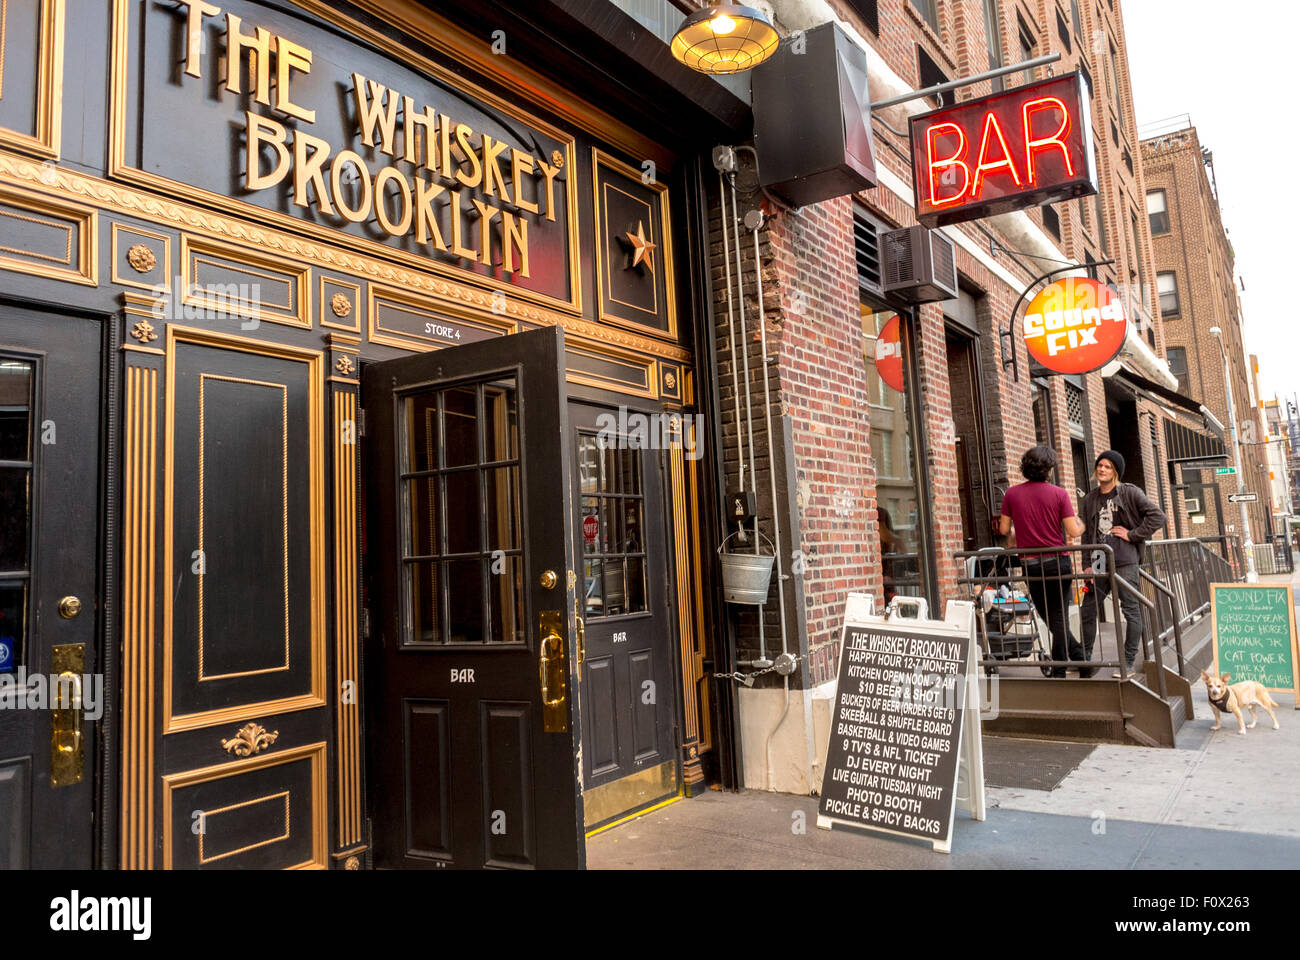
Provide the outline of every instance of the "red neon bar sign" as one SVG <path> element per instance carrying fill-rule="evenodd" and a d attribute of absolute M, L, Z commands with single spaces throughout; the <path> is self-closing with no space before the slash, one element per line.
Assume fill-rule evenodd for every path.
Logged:
<path fill-rule="evenodd" d="M 1028 207 L 1097 194 L 1089 104 L 1091 95 L 1083 75 L 1077 72 L 911 118 L 910 125 L 916 205 L 919 223 L 932 228 Z"/>

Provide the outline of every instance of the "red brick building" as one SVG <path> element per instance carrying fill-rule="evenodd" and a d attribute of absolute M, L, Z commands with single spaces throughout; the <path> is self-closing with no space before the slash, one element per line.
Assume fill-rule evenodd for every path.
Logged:
<path fill-rule="evenodd" d="M 879 606 L 897 593 L 925 597 L 934 616 L 957 594 L 955 552 L 995 545 L 993 528 L 1005 489 L 1022 480 L 1017 466 L 1022 452 L 1040 441 L 1059 451 L 1058 482 L 1082 496 L 1098 452 L 1115 446 L 1128 457 L 1128 475 L 1171 513 L 1172 492 L 1163 469 L 1165 412 L 1149 391 L 1175 385 L 1164 364 L 1152 250 L 1119 4 L 882 0 L 877 2 L 772 3 L 776 27 L 788 35 L 835 19 L 866 52 L 872 102 L 1058 52 L 1062 60 L 958 89 L 957 102 L 1079 69 L 1090 82 L 1099 195 L 942 228 L 955 247 L 960 297 L 912 309 L 883 295 L 880 234 L 915 224 L 911 167 L 907 118 L 941 105 L 936 96 L 880 111 L 873 125 L 879 186 L 863 193 L 789 211 L 759 190 L 752 152 L 742 151 L 735 181 L 739 216 L 758 208 L 767 214 L 758 236 L 768 356 L 762 355 L 752 233 L 744 233 L 739 269 L 745 280 L 745 336 L 754 431 L 750 446 L 744 356 L 729 349 L 727 292 L 738 265 L 726 261 L 718 194 L 731 235 L 731 187 L 714 186 L 713 256 L 715 340 L 727 486 L 740 482 L 739 440 L 755 458 L 759 517 L 772 517 L 769 451 L 775 474 L 782 551 L 787 560 L 784 607 L 771 597 L 760 622 L 754 608 L 734 608 L 741 669 L 764 664 L 784 649 L 807 659 L 786 684 L 772 674 L 739 691 L 739 724 L 746 786 L 802 792 L 817 788 L 837 664 L 844 602 L 850 592 L 871 592 Z M 1073 263 L 1089 267 L 1125 301 L 1132 330 L 1117 362 L 1086 376 L 1031 377 L 1022 346 L 1014 374 L 1003 351 L 1016 302 L 1042 274 Z M 894 316 L 901 317 L 904 390 L 889 387 L 874 365 L 876 339 Z M 772 404 L 774 445 L 765 434 L 763 370 Z"/>

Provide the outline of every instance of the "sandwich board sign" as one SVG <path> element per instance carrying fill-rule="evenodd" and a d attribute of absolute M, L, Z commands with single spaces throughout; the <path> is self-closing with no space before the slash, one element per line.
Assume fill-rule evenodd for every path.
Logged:
<path fill-rule="evenodd" d="M 924 619 L 924 601 L 896 597 L 886 617 L 874 616 L 869 595 L 849 595 L 842 635 L 840 664 L 817 823 L 824 830 L 838 824 L 930 841 L 937 852 L 950 853 L 954 816 L 959 802 L 976 821 L 986 819 L 973 603 L 950 601 L 944 621 Z M 917 605 L 920 619 L 898 617 L 900 606 Z"/>
<path fill-rule="evenodd" d="M 1211 584 L 1214 665 L 1217 673 L 1231 674 L 1231 682 L 1254 680 L 1273 692 L 1293 692 L 1297 694 L 1297 709 L 1300 709 L 1300 657 L 1298 653 L 1294 597 L 1290 584 Z"/>

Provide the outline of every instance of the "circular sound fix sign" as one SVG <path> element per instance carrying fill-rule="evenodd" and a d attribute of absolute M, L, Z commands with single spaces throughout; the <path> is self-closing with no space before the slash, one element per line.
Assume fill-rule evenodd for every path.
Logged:
<path fill-rule="evenodd" d="M 1023 322 L 1023 335 L 1028 352 L 1038 363 L 1052 371 L 1065 374 L 1081 374 L 1093 372 L 1110 363 L 1118 354 L 1127 336 L 1128 322 L 1123 305 L 1113 291 L 1097 281 L 1087 278 L 1067 278 L 1048 285 L 1030 303 Z"/>
<path fill-rule="evenodd" d="M 895 315 L 886 324 L 879 334 L 875 344 L 875 364 L 878 375 L 887 386 L 900 393 L 904 391 L 900 317 Z"/>

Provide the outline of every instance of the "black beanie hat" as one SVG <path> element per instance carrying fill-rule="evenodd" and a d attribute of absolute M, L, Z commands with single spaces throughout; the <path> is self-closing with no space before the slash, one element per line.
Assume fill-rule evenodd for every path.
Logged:
<path fill-rule="evenodd" d="M 1125 471 L 1126 463 L 1124 456 L 1117 451 L 1113 450 L 1108 450 L 1101 453 L 1096 459 L 1094 463 L 1094 469 L 1102 459 L 1109 460 L 1116 470 L 1117 479 L 1122 479 Z"/>

